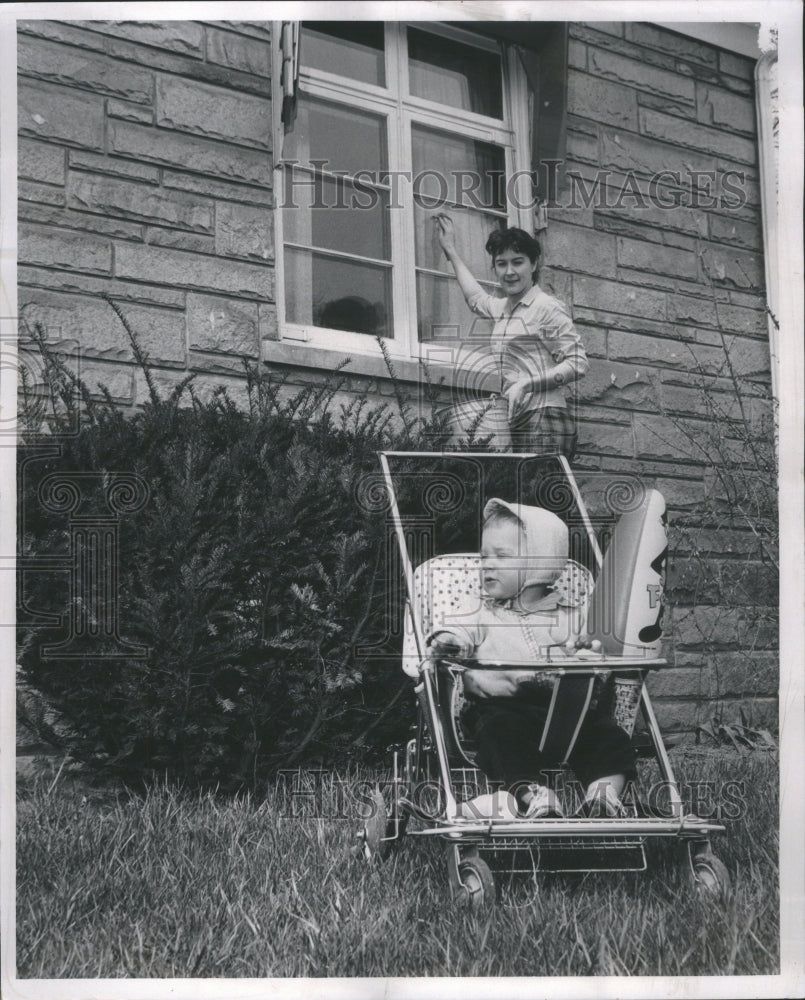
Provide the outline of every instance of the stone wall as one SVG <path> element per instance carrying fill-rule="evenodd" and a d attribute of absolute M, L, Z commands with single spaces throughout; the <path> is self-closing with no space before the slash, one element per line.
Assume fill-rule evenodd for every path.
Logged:
<path fill-rule="evenodd" d="M 580 451 L 578 462 L 592 483 L 598 473 L 634 473 L 666 494 L 671 520 L 693 524 L 716 509 L 717 476 L 680 427 L 707 440 L 708 407 L 696 384 L 701 369 L 712 375 L 707 385 L 715 405 L 738 417 L 734 385 L 724 364 L 724 334 L 733 369 L 753 398 L 746 401 L 746 426 L 760 428 L 769 418 L 769 364 L 752 61 L 648 24 L 594 23 L 571 26 L 568 125 L 568 172 L 573 175 L 550 217 L 543 241 L 547 265 L 542 282 L 571 304 L 591 360 L 590 372 L 579 385 Z M 719 530 L 691 533 L 710 549 L 706 574 L 684 556 L 689 546 L 679 532 L 671 532 L 677 548 L 668 573 L 674 613 L 667 646 L 675 667 L 652 677 L 650 687 L 663 724 L 690 732 L 720 709 L 728 720 L 737 720 L 742 707 L 757 725 L 776 719 L 777 662 L 765 608 L 777 603 L 777 580 L 767 563 L 746 558 L 758 554 L 754 536 L 745 522 L 728 531 L 723 511 Z M 661 171 L 678 171 L 682 182 L 679 207 L 665 208 L 659 202 L 673 202 L 676 185 L 666 176 L 650 191 L 651 178 Z M 741 595 L 750 594 L 750 606 L 729 606 L 730 580 L 739 577 Z M 600 196 L 588 196 L 601 170 L 609 171 Z"/>
<path fill-rule="evenodd" d="M 77 357 L 81 375 L 91 386 L 102 381 L 117 400 L 136 407 L 147 393 L 120 320 L 101 295 L 111 295 L 150 355 L 158 384 L 169 388 L 193 370 L 200 393 L 224 383 L 235 399 L 244 402 L 243 360 L 264 357 L 300 385 L 337 363 L 337 357 L 278 342 L 274 288 L 270 27 L 267 23 L 167 23 L 26 21 L 19 23 L 19 301 L 21 316 Z M 549 214 L 543 283 L 571 305 L 592 364 L 579 388 L 580 470 L 592 485 L 599 474 L 635 473 L 664 490 L 673 518 L 691 517 L 713 494 L 713 472 L 679 432 L 677 420 L 706 425 L 705 407 L 691 380 L 699 365 L 712 374 L 712 389 L 734 408 L 731 382 L 722 372 L 724 332 L 736 372 L 765 384 L 769 369 L 751 61 L 651 25 L 598 23 L 572 26 L 570 46 L 568 164 L 572 184 Z M 775 637 L 750 624 L 751 610 L 727 606 L 720 591 L 701 589 L 681 556 L 669 569 L 676 604 L 668 648 L 676 666 L 652 679 L 659 715 L 665 726 L 691 733 L 714 712 L 714 698 L 729 718 L 750 703 L 756 721 L 774 718 L 776 688 Z M 727 579 L 752 551 L 751 533 L 741 526 L 714 534 L 715 556 Z M 661 170 L 679 171 L 688 204 L 660 208 L 649 198 L 651 178 Z M 381 396 L 392 392 L 381 364 L 367 361 L 346 390 L 373 386 Z M 776 603 L 775 583 L 763 565 L 756 565 L 758 603 Z M 667 175 L 654 189 L 655 200 L 674 200 L 676 186 Z M 760 396 L 749 404 L 751 421 L 767 416 L 768 403 Z M 691 205 L 690 171 L 698 171 L 699 205 Z M 597 197 L 588 196 L 603 170 L 611 172 Z M 707 208 L 708 177 L 712 172 L 716 206 Z M 728 171 L 740 194 L 731 197 L 722 182 Z"/>
<path fill-rule="evenodd" d="M 244 396 L 241 357 L 258 360 L 261 340 L 275 330 L 271 131 L 270 25 L 263 23 L 204 24 L 187 21 L 156 24 L 28 21 L 18 23 L 19 122 L 19 306 L 26 323 L 40 322 L 49 339 L 80 344 L 80 372 L 89 384 L 104 382 L 117 400 L 136 405 L 144 400 L 146 389 L 121 322 L 100 295 L 112 295 L 154 362 L 157 381 L 168 388 L 192 370 L 201 391 L 224 383 L 238 399 Z"/>

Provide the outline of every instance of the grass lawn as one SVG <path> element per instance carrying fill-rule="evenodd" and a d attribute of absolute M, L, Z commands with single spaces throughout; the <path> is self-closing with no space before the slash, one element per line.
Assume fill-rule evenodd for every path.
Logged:
<path fill-rule="evenodd" d="M 50 770 L 20 784 L 17 829 L 17 949 L 19 978 L 160 977 L 695 975 L 770 974 L 779 972 L 777 754 L 682 747 L 671 754 L 682 790 L 693 781 L 745 781 L 745 815 L 726 822 L 727 833 L 714 836 L 713 848 L 729 868 L 734 887 L 723 897 L 702 897 L 692 890 L 681 846 L 670 842 L 649 844 L 648 872 L 526 877 L 501 889 L 497 908 L 477 915 L 457 909 L 451 904 L 442 845 L 409 837 L 384 865 L 366 866 L 347 856 L 356 826 L 346 819 L 281 819 L 276 788 L 262 801 L 190 795 L 159 787 L 144 798 L 85 789 Z"/>

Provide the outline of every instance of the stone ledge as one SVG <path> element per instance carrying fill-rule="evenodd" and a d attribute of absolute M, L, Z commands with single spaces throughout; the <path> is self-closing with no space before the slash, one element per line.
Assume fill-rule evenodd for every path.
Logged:
<path fill-rule="evenodd" d="M 279 365 L 332 371 L 348 357 L 351 363 L 345 368 L 345 373 L 389 380 L 390 375 L 382 357 L 368 354 L 358 354 L 354 352 L 329 350 L 325 348 L 303 346 L 280 341 L 263 340 L 263 363 L 270 366 Z M 422 367 L 416 360 L 393 358 L 397 381 L 410 385 L 426 384 Z M 432 383 L 437 387 L 440 379 L 444 379 L 444 387 L 448 388 L 463 383 L 455 377 L 455 369 L 445 366 L 428 364 Z"/>

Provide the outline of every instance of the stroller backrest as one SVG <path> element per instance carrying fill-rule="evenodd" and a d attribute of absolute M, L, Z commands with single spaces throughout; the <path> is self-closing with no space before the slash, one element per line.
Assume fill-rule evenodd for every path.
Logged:
<path fill-rule="evenodd" d="M 477 553 L 462 553 L 437 556 L 420 565 L 414 572 L 414 599 L 422 636 L 427 637 L 437 625 L 460 624 L 463 618 L 473 618 L 477 613 L 482 599 L 481 582 L 481 556 Z M 584 611 L 594 581 L 588 569 L 569 559 L 562 573 L 553 586 L 560 596 L 560 604 Z M 403 648 L 403 670 L 412 678 L 418 677 L 419 654 L 411 616 L 411 607 L 406 605 Z"/>

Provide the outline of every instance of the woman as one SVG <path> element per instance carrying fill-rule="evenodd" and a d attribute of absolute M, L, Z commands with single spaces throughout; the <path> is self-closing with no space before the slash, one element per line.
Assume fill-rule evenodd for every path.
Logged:
<path fill-rule="evenodd" d="M 485 245 L 505 297 L 495 297 L 487 294 L 470 272 L 456 249 L 453 222 L 447 213 L 440 213 L 435 220 L 440 245 L 454 269 L 458 282 L 469 308 L 478 315 L 495 321 L 491 343 L 498 360 L 503 394 L 507 401 L 512 442 L 515 447 L 541 454 L 563 454 L 570 458 L 575 452 L 577 437 L 574 419 L 568 408 L 564 386 L 584 376 L 590 365 L 568 310 L 562 303 L 542 290 L 537 282 L 540 247 L 537 240 L 521 229 L 510 228 L 493 232 Z"/>

